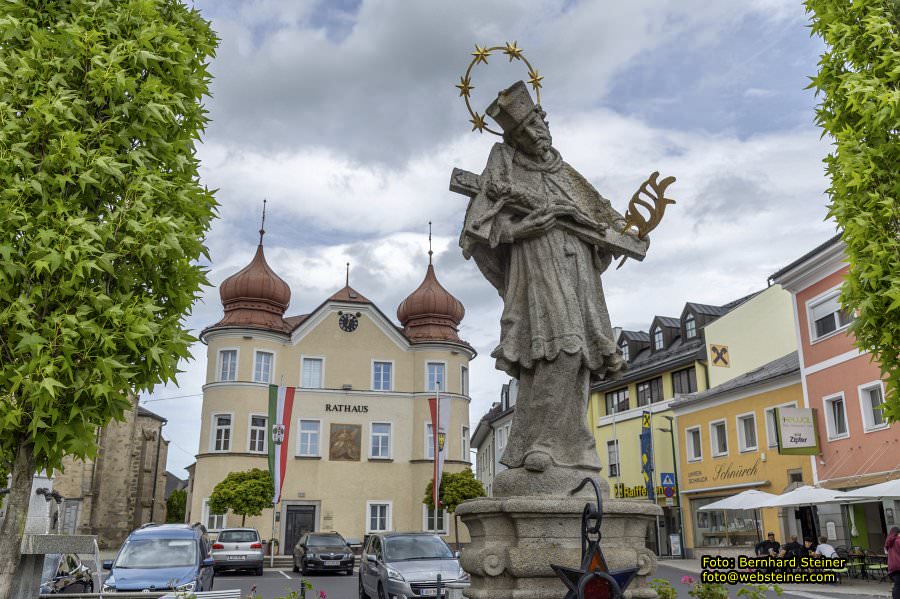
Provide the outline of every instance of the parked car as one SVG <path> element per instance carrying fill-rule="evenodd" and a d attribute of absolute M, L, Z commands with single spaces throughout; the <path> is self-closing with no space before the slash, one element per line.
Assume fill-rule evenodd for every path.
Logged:
<path fill-rule="evenodd" d="M 230 569 L 249 569 L 254 570 L 257 576 L 262 576 L 264 568 L 264 553 L 261 539 L 258 530 L 251 528 L 222 529 L 212 546 L 211 554 L 215 562 L 215 572 Z"/>
<path fill-rule="evenodd" d="M 214 560 L 209 554 L 209 544 L 205 528 L 201 525 L 173 524 L 147 524 L 131 533 L 120 548 L 115 560 L 105 560 L 102 567 L 112 572 L 103 585 L 103 592 L 161 591 L 165 590 L 188 591 L 207 591 L 212 589 L 214 581 Z"/>
<path fill-rule="evenodd" d="M 313 570 L 324 571 L 341 571 L 349 575 L 353 573 L 355 557 L 352 549 L 346 540 L 337 532 L 319 533 L 314 532 L 303 535 L 293 548 L 293 571 L 305 574 Z"/>
<path fill-rule="evenodd" d="M 458 556 L 439 536 L 427 533 L 379 533 L 370 535 L 363 550 L 359 573 L 359 599 L 372 598 L 385 599 L 401 596 L 409 598 L 437 596 L 437 577 L 440 573 L 442 583 L 468 583 L 470 577 L 459 565 Z M 447 591 L 443 587 L 442 596 Z"/>
<path fill-rule="evenodd" d="M 75 593 L 93 593 L 94 586 L 93 581 L 93 572 L 81 562 L 80 558 L 74 554 L 49 554 L 44 557 L 44 562 L 41 579 L 40 594 Z"/>

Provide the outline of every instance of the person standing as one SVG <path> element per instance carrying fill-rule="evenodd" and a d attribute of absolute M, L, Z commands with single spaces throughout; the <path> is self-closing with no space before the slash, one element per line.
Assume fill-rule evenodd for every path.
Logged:
<path fill-rule="evenodd" d="M 888 558 L 888 573 L 893 582 L 892 599 L 900 599 L 900 527 L 895 526 L 890 529 L 884 548 Z"/>

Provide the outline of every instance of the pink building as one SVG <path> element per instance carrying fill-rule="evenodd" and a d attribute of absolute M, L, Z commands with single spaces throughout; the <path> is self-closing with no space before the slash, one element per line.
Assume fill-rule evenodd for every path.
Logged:
<path fill-rule="evenodd" d="M 841 310 L 838 301 L 841 285 L 849 267 L 846 262 L 845 245 L 838 235 L 772 275 L 771 279 L 792 293 L 793 297 L 805 406 L 813 409 L 816 415 L 820 453 L 811 457 L 814 484 L 833 489 L 849 490 L 900 477 L 900 424 L 888 425 L 880 409 L 885 391 L 879 368 L 868 352 L 861 352 L 854 346 L 854 338 L 847 330 L 853 316 Z M 864 547 L 881 548 L 886 529 L 900 522 L 900 502 L 887 501 L 862 504 L 847 509 L 820 507 L 818 515 L 820 533 Z"/>

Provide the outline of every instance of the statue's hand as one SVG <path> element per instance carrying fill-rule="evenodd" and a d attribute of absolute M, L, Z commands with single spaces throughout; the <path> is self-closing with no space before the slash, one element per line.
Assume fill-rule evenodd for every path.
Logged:
<path fill-rule="evenodd" d="M 534 211 L 520 221 L 511 223 L 510 230 L 512 239 L 519 239 L 533 237 L 541 235 L 552 229 L 556 223 L 556 214 L 552 211 L 543 209 Z"/>

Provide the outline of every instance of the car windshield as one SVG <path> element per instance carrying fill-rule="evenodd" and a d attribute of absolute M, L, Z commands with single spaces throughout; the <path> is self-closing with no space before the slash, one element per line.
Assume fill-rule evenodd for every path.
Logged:
<path fill-rule="evenodd" d="M 398 537 L 389 537 L 384 540 L 385 558 L 389 562 L 410 560 L 443 559 L 454 558 L 454 554 L 446 543 L 438 537 L 424 535 L 420 536 Z"/>
<path fill-rule="evenodd" d="M 310 535 L 307 542 L 308 546 L 318 547 L 329 546 L 341 546 L 345 545 L 343 538 L 337 535 Z"/>
<path fill-rule="evenodd" d="M 57 554 L 49 554 L 45 556 L 41 577 L 41 581 L 44 582 L 49 581 L 56 577 L 61 559 L 61 555 Z"/>
<path fill-rule="evenodd" d="M 145 569 L 190 566 L 197 564 L 197 546 L 195 541 L 191 539 L 133 539 L 126 542 L 121 551 L 113 567 L 120 568 L 138 568 Z"/>
<path fill-rule="evenodd" d="M 220 542 L 239 543 L 256 542 L 258 539 L 257 531 L 235 530 L 233 531 L 224 531 L 218 536 L 217 541 Z"/>

